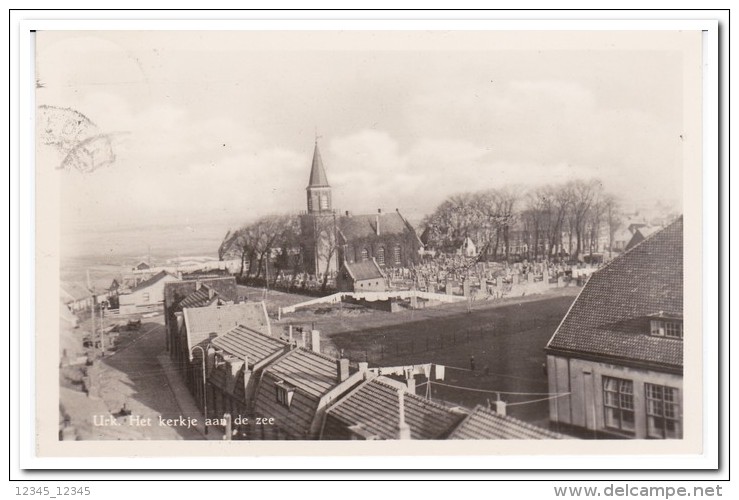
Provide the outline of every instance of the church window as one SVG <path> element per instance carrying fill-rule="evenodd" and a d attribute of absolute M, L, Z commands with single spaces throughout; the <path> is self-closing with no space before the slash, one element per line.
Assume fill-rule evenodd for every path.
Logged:
<path fill-rule="evenodd" d="M 384 247 L 380 247 L 378 250 L 377 256 L 377 260 L 380 265 L 384 265 L 385 263 L 385 251 Z"/>
<path fill-rule="evenodd" d="M 361 260 L 364 261 L 368 260 L 369 258 L 369 253 L 367 249 L 365 248 L 363 248 L 361 252 Z"/>
<path fill-rule="evenodd" d="M 326 194 L 322 194 L 319 199 L 320 201 L 320 209 L 323 210 L 327 210 L 329 207 L 328 197 Z"/>
<path fill-rule="evenodd" d="M 396 245 L 393 250 L 394 263 L 398 266 L 401 262 L 401 249 L 399 245 Z"/>

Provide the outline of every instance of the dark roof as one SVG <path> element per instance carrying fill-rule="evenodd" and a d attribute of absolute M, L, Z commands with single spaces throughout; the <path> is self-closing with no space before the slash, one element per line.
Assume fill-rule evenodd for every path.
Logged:
<path fill-rule="evenodd" d="M 338 420 L 346 426 L 360 426 L 363 432 L 381 439 L 398 439 L 399 409 L 398 387 L 385 377 L 377 377 L 364 383 L 328 410 L 327 417 Z M 404 395 L 405 421 L 409 425 L 412 439 L 439 439 L 464 417 L 460 414 L 455 413 L 443 405 L 407 392 Z"/>
<path fill-rule="evenodd" d="M 244 325 L 269 335 L 270 331 L 269 322 L 263 302 L 252 302 L 230 305 L 182 309 L 187 330 L 188 350 L 211 337 L 211 334 L 221 335 L 239 325 Z"/>
<path fill-rule="evenodd" d="M 314 397 L 320 398 L 338 384 L 336 359 L 304 348 L 297 348 L 281 358 L 267 368 L 266 372 L 296 388 L 300 389 Z"/>
<path fill-rule="evenodd" d="M 374 259 L 353 263 L 344 262 L 343 265 L 354 281 L 358 281 L 362 280 L 384 278 L 384 276 L 379 266 Z"/>
<path fill-rule="evenodd" d="M 131 289 L 132 292 L 140 290 L 148 287 L 156 283 L 167 276 L 175 278 L 179 281 L 179 278 L 172 274 L 166 271 L 160 271 L 160 272 L 143 281 Z"/>
<path fill-rule="evenodd" d="M 682 216 L 664 229 L 654 234 L 592 275 L 549 342 L 548 349 L 569 354 L 575 358 L 579 355 L 603 357 L 614 363 L 631 361 L 657 368 L 662 367 L 674 371 L 683 369 L 683 340 L 650 336 L 650 316 L 665 310 L 671 314 L 683 314 L 683 221 Z"/>
<path fill-rule="evenodd" d="M 223 278 L 213 278 L 194 280 L 187 280 L 179 282 L 174 282 L 166 283 L 164 289 L 164 301 L 165 309 L 171 312 L 181 311 L 181 307 L 174 307 L 186 297 L 198 289 L 198 283 L 209 286 L 215 290 L 223 301 L 236 301 L 238 296 L 235 277 L 231 276 Z"/>
<path fill-rule="evenodd" d="M 312 165 L 311 170 L 308 187 L 329 187 L 329 186 L 317 142 L 316 142 L 314 150 Z"/>
<path fill-rule="evenodd" d="M 180 301 L 178 305 L 178 309 L 204 307 L 210 305 L 219 300 L 219 294 L 214 290 L 206 285 L 202 285 L 200 289 L 190 294 Z M 211 291 L 213 292 L 211 297 Z"/>
<path fill-rule="evenodd" d="M 229 354 L 237 356 L 242 359 L 247 355 L 250 365 L 253 365 L 286 348 L 289 344 L 286 342 L 243 325 L 239 325 L 214 339 L 211 344 Z"/>
<path fill-rule="evenodd" d="M 450 435 L 449 439 L 559 439 L 565 439 L 563 435 L 530 424 L 509 416 L 503 416 L 483 406 L 477 406 L 456 428 Z"/>
<path fill-rule="evenodd" d="M 377 238 L 377 222 L 379 216 L 380 232 L 380 238 L 384 235 L 395 235 L 404 234 L 415 231 L 398 212 L 390 212 L 392 213 L 372 214 L 367 214 L 344 216 L 339 217 L 337 221 L 340 231 L 345 240 L 348 241 L 370 238 Z"/>

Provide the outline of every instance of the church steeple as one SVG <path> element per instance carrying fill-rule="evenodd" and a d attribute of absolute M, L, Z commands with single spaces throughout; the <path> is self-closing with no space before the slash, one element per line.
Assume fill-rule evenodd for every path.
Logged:
<path fill-rule="evenodd" d="M 331 189 L 327 179 L 318 145 L 318 139 L 316 138 L 311 169 L 307 191 L 307 207 L 308 213 L 322 213 L 331 212 L 332 208 L 331 195 Z"/>
<path fill-rule="evenodd" d="M 316 138 L 311 170 L 308 188 L 315 187 L 330 187 L 328 183 L 321 156 L 318 146 L 318 142 Z"/>

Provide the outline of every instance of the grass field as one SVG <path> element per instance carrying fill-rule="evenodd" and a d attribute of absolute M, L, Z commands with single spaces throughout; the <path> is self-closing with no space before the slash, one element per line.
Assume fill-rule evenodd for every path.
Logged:
<path fill-rule="evenodd" d="M 434 363 L 446 366 L 445 386 L 432 382 L 431 397 L 469 407 L 495 400 L 500 392 L 500 398 L 508 402 L 508 414 L 541 426 L 548 426 L 548 401 L 544 400 L 548 392 L 547 376 L 543 368 L 546 358 L 543 350 L 580 289 L 573 286 L 550 294 L 476 303 L 469 312 L 466 304 L 451 304 L 420 310 L 390 313 L 343 305 L 317 307 L 312 310 L 299 312 L 275 324 L 284 326 L 288 324 L 315 327 L 321 331 L 323 352 L 336 355 L 343 351 L 344 356 L 354 361 L 368 361 L 371 366 L 394 366 L 408 364 Z M 417 376 L 418 394 L 426 394 L 425 378 Z M 475 371 L 471 371 L 470 356 L 474 356 Z"/>

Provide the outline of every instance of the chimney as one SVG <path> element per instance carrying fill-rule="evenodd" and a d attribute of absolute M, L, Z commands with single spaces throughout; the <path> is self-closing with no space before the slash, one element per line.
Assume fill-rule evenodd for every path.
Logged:
<path fill-rule="evenodd" d="M 412 372 L 410 371 L 406 371 L 406 378 L 407 392 L 414 394 L 416 393 L 415 388 L 416 390 L 415 378 Z"/>
<path fill-rule="evenodd" d="M 350 211 L 346 210 L 348 211 L 345 211 L 345 215 L 346 217 L 350 217 L 351 216 Z"/>
<path fill-rule="evenodd" d="M 507 404 L 506 402 L 499 399 L 495 402 L 496 412 L 497 414 L 501 416 L 506 416 L 506 408 Z"/>
<path fill-rule="evenodd" d="M 311 330 L 311 349 L 313 352 L 320 353 L 320 333 L 319 331 L 314 329 L 315 330 Z"/>
<path fill-rule="evenodd" d="M 244 355 L 243 361 L 244 365 L 244 376 L 243 378 L 244 394 L 247 395 L 249 394 L 248 387 L 252 372 L 249 367 L 248 355 Z"/>
<path fill-rule="evenodd" d="M 359 361 L 358 366 L 360 372 L 365 374 L 365 378 L 368 373 L 368 362 L 360 362 Z"/>
<path fill-rule="evenodd" d="M 196 291 L 200 290 L 200 289 L 202 285 L 201 281 L 200 280 L 196 280 Z"/>
<path fill-rule="evenodd" d="M 406 423 L 405 419 L 404 396 L 404 389 L 398 389 L 399 411 L 398 438 L 398 439 L 403 440 L 411 440 L 410 426 Z"/>
<path fill-rule="evenodd" d="M 293 342 L 293 327 L 292 325 L 288 325 L 288 341 L 291 345 Z"/>
<path fill-rule="evenodd" d="M 213 299 L 214 295 L 215 295 L 215 291 L 212 287 L 208 287 L 208 296 L 209 300 Z"/>
<path fill-rule="evenodd" d="M 380 216 L 382 212 L 380 208 L 378 208 L 378 213 L 376 216 L 376 235 L 379 236 L 380 236 Z"/>
<path fill-rule="evenodd" d="M 306 336 L 306 332 L 303 330 L 301 333 L 301 347 L 305 348 L 306 346 L 307 348 Z"/>
<path fill-rule="evenodd" d="M 349 360 L 344 358 L 336 360 L 337 372 L 337 382 L 340 383 L 345 381 L 349 376 Z"/>

